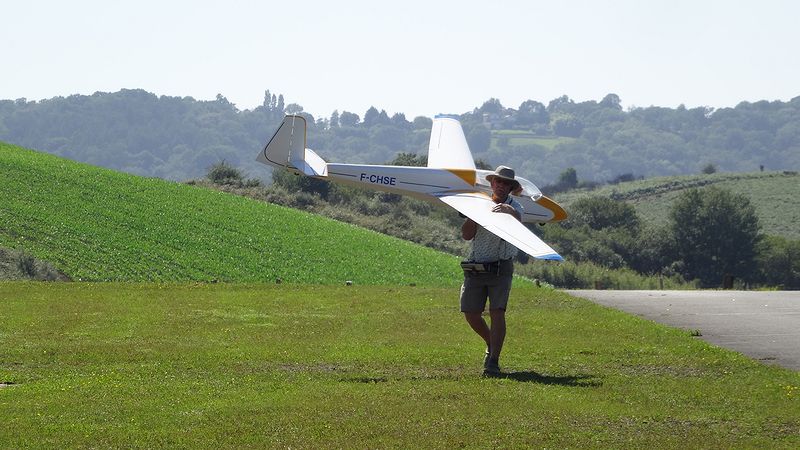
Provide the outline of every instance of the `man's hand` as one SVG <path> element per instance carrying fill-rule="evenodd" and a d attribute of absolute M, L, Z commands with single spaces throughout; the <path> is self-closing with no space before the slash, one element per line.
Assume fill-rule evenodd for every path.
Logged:
<path fill-rule="evenodd" d="M 500 203 L 502 204 L 497 204 L 492 208 L 492 212 L 503 213 L 509 214 L 516 218 L 519 222 L 521 219 L 520 215 L 517 210 L 510 205 L 505 203 Z"/>

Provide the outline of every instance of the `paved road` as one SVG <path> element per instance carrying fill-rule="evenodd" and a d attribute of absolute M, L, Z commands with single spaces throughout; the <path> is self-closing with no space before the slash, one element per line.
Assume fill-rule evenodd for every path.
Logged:
<path fill-rule="evenodd" d="M 766 363 L 774 364 L 800 371 L 800 291 L 765 292 L 747 291 L 629 291 L 567 290 L 570 294 L 671 326 L 683 329 L 700 331 L 703 339 L 712 344 L 734 350 Z"/>

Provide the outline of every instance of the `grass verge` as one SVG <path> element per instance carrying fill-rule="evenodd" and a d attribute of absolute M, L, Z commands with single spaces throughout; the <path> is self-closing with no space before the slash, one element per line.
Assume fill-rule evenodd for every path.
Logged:
<path fill-rule="evenodd" d="M 359 286 L 349 287 L 217 284 L 53 284 L 0 282 L 0 403 L 0 446 L 5 448 L 52 447 L 328 448 L 333 447 L 549 447 L 798 448 L 800 442 L 800 373 L 768 366 L 692 338 L 688 332 L 661 326 L 554 291 L 521 285 L 513 290 L 508 317 L 509 334 L 501 363 L 508 376 L 490 380 L 479 376 L 484 349 L 457 312 L 457 290 L 449 288 Z"/>

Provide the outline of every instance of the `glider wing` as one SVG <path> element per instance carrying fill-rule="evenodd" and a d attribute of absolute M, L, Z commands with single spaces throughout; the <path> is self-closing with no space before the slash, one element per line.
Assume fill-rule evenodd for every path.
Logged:
<path fill-rule="evenodd" d="M 563 258 L 548 245 L 510 214 L 491 212 L 495 204 L 487 195 L 480 193 L 459 193 L 439 196 L 440 200 L 476 222 L 487 230 L 498 236 L 528 254 L 539 259 L 563 261 Z"/>

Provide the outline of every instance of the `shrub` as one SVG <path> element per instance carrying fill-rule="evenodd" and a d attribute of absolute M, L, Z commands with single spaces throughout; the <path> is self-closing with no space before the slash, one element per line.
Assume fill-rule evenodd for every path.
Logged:
<path fill-rule="evenodd" d="M 17 268 L 22 275 L 26 278 L 35 278 L 37 274 L 36 266 L 36 262 L 33 256 L 23 251 L 19 251 L 16 255 L 16 264 Z"/>
<path fill-rule="evenodd" d="M 793 241 L 777 236 L 769 236 L 759 243 L 757 250 L 757 258 L 759 273 L 759 281 L 771 286 L 778 286 L 787 289 L 800 289 L 800 241 Z"/>
<path fill-rule="evenodd" d="M 244 178 L 241 171 L 228 163 L 224 160 L 221 161 L 213 165 L 208 169 L 207 178 L 214 183 L 219 184 L 229 184 L 242 185 Z"/>
<path fill-rule="evenodd" d="M 46 261 L 37 260 L 34 256 L 22 250 L 13 250 L 0 248 L 0 279 L 12 280 L 19 279 L 45 281 L 67 280 L 69 279 L 59 272 L 53 265 Z"/>
<path fill-rule="evenodd" d="M 702 173 L 705 174 L 713 174 L 717 172 L 717 170 L 714 164 L 710 163 L 709 163 L 702 168 Z"/>
<path fill-rule="evenodd" d="M 687 283 L 678 275 L 668 276 L 646 276 L 629 269 L 609 269 L 590 262 L 585 262 L 578 264 L 571 262 L 565 262 L 556 264 L 542 261 L 535 261 L 529 264 L 516 266 L 516 273 L 526 277 L 540 280 L 560 288 L 583 289 L 691 289 L 698 285 L 694 282 Z"/>

